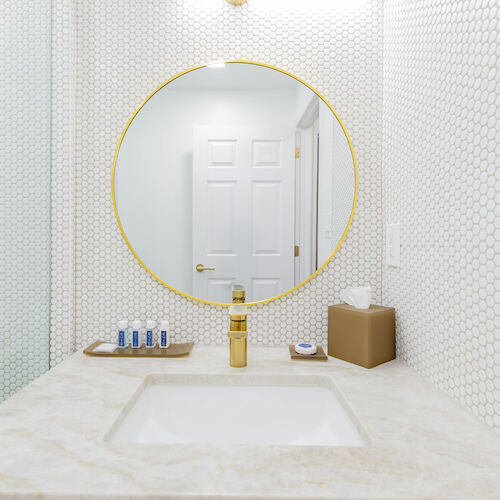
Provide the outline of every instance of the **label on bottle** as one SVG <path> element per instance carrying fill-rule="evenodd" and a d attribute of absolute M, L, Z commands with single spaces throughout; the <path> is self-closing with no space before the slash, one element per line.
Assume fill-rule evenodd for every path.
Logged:
<path fill-rule="evenodd" d="M 151 348 L 153 347 L 153 331 L 151 330 L 147 330 L 146 335 L 146 347 Z"/>
<path fill-rule="evenodd" d="M 126 331 L 124 330 L 119 330 L 118 335 L 118 347 L 121 348 L 125 348 L 126 346 Z"/>
<path fill-rule="evenodd" d="M 140 346 L 140 340 L 139 331 L 137 330 L 133 330 L 132 335 L 132 347 L 135 348 L 139 348 Z"/>
<path fill-rule="evenodd" d="M 164 348 L 168 347 L 168 335 L 166 330 L 162 330 L 161 332 L 160 343 L 160 347 L 164 347 Z"/>

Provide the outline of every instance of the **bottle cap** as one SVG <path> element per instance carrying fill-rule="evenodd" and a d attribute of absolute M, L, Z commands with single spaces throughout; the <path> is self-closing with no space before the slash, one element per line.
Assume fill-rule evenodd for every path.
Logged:
<path fill-rule="evenodd" d="M 120 320 L 122 321 L 118 321 L 118 329 L 122 330 L 127 329 L 128 325 L 128 321 L 126 320 Z"/>
<path fill-rule="evenodd" d="M 142 322 L 139 320 L 134 320 L 132 323 L 132 328 L 135 329 L 140 329 L 142 326 Z"/>
<path fill-rule="evenodd" d="M 156 325 L 156 322 L 153 320 L 147 320 L 146 323 L 146 329 L 154 329 Z"/>
<path fill-rule="evenodd" d="M 168 330 L 169 326 L 168 320 L 164 320 L 160 321 L 160 330 Z"/>

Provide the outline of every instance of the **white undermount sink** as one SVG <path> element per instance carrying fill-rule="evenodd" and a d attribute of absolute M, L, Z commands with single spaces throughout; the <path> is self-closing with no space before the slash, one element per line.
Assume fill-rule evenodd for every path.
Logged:
<path fill-rule="evenodd" d="M 153 444 L 220 444 L 288 445 L 343 446 L 364 446 L 367 442 L 366 435 L 359 426 L 329 377 L 322 376 L 250 375 L 152 375 L 148 376 L 108 433 L 105 439 L 111 442 Z"/>

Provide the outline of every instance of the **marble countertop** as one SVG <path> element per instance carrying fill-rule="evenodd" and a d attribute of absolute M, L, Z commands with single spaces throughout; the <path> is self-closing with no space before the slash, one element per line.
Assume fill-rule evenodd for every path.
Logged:
<path fill-rule="evenodd" d="M 414 499 L 498 499 L 500 488 L 500 436 L 397 360 L 369 370 L 331 358 L 325 363 L 290 360 L 288 348 L 261 348 L 249 346 L 248 368 L 238 369 L 228 367 L 228 346 L 210 347 L 197 344 L 188 358 L 166 359 L 88 357 L 78 352 L 0 405 L 0 499 L 30 498 L 195 499 L 201 498 L 276 499 Z M 364 447 L 333 447 L 173 445 L 138 445 L 106 442 L 103 438 L 148 374 L 232 374 L 236 372 L 250 374 L 327 375 L 331 377 L 371 440 L 371 445 Z"/>

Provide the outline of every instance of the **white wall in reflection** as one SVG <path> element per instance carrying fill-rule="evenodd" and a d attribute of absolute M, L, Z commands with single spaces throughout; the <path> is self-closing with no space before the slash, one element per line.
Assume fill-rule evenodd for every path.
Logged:
<path fill-rule="evenodd" d="M 146 104 L 127 132 L 127 138 L 120 151 L 120 174 L 116 178 L 117 203 L 120 217 L 126 234 L 140 258 L 155 274 L 182 291 L 192 294 L 192 172 L 193 128 L 198 125 L 227 126 L 253 126 L 266 125 L 289 126 L 297 122 L 300 113 L 299 106 L 305 102 L 297 90 L 170 90 L 159 94 L 158 99 Z M 145 219 L 151 223 L 144 224 Z"/>

